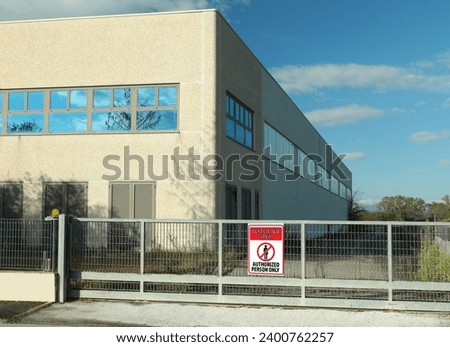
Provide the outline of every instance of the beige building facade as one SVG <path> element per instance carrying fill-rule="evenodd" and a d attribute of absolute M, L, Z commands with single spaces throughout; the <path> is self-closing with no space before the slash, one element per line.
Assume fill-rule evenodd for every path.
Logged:
<path fill-rule="evenodd" d="M 0 23 L 0 142 L 2 165 L 0 172 L 0 218 L 43 218 L 57 207 L 61 212 L 83 217 L 151 218 L 164 219 L 346 219 L 348 202 L 351 195 L 351 173 L 223 18 L 216 10 Z"/>

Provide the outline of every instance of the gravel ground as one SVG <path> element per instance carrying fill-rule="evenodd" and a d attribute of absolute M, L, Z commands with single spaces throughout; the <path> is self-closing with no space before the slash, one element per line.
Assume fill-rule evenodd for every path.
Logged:
<path fill-rule="evenodd" d="M 181 327 L 263 327 L 267 326 L 278 327 L 450 327 L 450 314 L 435 312 L 401 312 L 397 311 L 320 309 L 306 308 L 290 308 L 255 306 L 237 306 L 142 302 L 106 301 L 94 301 L 80 300 L 61 304 L 52 304 L 23 316 L 20 320 L 15 320 L 14 325 L 27 326 L 124 326 Z M 6 326 L 13 324 L 4 322 L 0 325 Z"/>
<path fill-rule="evenodd" d="M 39 309 L 49 305 L 48 303 L 34 302 L 22 302 L 4 301 L 0 301 L 0 323 L 4 323 L 13 322 L 19 320 L 25 316 L 32 313 Z"/>

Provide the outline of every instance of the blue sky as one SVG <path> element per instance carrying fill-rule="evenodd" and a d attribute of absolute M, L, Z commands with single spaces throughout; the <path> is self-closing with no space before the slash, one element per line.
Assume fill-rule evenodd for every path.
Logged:
<path fill-rule="evenodd" d="M 337 153 L 347 153 L 346 163 L 353 173 L 353 189 L 359 191 L 359 200 L 372 205 L 384 196 L 401 195 L 420 197 L 428 201 L 439 201 L 443 195 L 450 193 L 450 1 L 446 0 L 263 0 L 126 0 L 0 0 L 0 20 L 11 20 L 164 11 L 209 8 L 218 8 L 243 40 L 286 91 Z"/>

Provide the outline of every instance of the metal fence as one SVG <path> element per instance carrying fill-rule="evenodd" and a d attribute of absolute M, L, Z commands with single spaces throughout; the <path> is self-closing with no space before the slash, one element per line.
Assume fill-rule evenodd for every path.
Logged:
<path fill-rule="evenodd" d="M 182 221 L 73 219 L 69 229 L 69 297 L 161 300 L 281 305 L 438 310 L 450 310 L 450 223 L 348 222 L 296 221 L 284 221 L 285 232 L 284 249 L 285 273 L 283 277 L 253 276 L 247 273 L 247 230 L 249 221 Z"/>
<path fill-rule="evenodd" d="M 57 221 L 30 220 L 8 219 L 0 219 L 0 270 L 56 271 Z"/>

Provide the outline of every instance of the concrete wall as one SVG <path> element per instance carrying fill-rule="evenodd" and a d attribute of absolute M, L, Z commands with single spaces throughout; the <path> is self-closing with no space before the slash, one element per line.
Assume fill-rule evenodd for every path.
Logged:
<path fill-rule="evenodd" d="M 304 178 L 298 177 L 295 181 L 287 182 L 283 180 L 272 181 L 266 178 L 263 182 L 263 217 L 269 219 L 275 218 L 290 219 L 347 220 L 347 201 L 340 197 L 321 187 L 316 183 Z M 335 153 L 327 154 L 325 141 L 292 101 L 274 80 L 267 71 L 262 70 L 262 119 L 274 128 L 308 155 L 318 155 L 325 160 L 324 167 L 330 171 L 332 159 L 337 155 Z M 283 177 L 290 172 L 285 169 L 280 168 L 277 164 L 266 161 L 274 174 L 278 177 Z M 344 165 L 340 165 L 348 179 L 342 182 L 351 189 L 351 172 Z"/>
<path fill-rule="evenodd" d="M 218 61 L 219 65 L 218 78 L 218 108 L 217 141 L 218 151 L 224 160 L 235 154 L 242 156 L 262 152 L 262 137 L 256 135 L 262 133 L 261 110 L 261 66 L 256 58 L 223 18 L 219 16 L 218 33 Z M 249 149 L 226 136 L 225 124 L 226 118 L 226 107 L 225 103 L 227 93 L 229 93 L 254 112 L 254 150 Z M 240 189 L 244 188 L 256 191 L 261 191 L 261 179 L 244 181 L 238 177 L 245 172 L 240 165 L 234 164 L 233 169 L 233 177 L 229 180 L 222 179 L 219 184 L 218 190 L 219 218 L 225 218 L 225 185 L 230 184 L 238 187 L 238 218 L 241 218 Z M 254 207 L 251 212 L 254 214 Z M 227 164 L 224 169 L 227 170 Z"/>
<path fill-rule="evenodd" d="M 263 154 L 264 126 L 265 121 L 308 154 L 316 154 L 326 159 L 326 142 L 277 83 L 226 22 L 221 19 L 218 29 L 219 84 L 218 89 L 218 107 L 219 121 L 217 129 L 218 139 L 218 150 L 224 158 L 236 153 L 241 155 L 250 154 Z M 253 182 L 238 180 L 239 175 L 245 170 L 236 170 L 233 180 L 226 182 L 222 180 L 219 189 L 219 204 L 225 204 L 225 183 L 231 184 L 238 187 L 238 219 L 240 216 L 239 188 L 246 188 L 261 192 L 261 217 L 265 219 L 320 219 L 341 220 L 347 218 L 347 201 L 341 198 L 310 181 L 302 178 L 292 182 L 288 182 L 281 178 L 288 171 L 264 159 L 260 162 L 260 171 L 262 176 Z M 225 132 L 225 99 L 227 91 L 248 107 L 254 111 L 254 136 L 255 146 L 253 151 L 226 137 Z M 271 171 L 276 173 L 279 179 L 272 181 L 264 178 L 264 172 L 263 165 L 268 165 Z M 343 165 L 343 169 L 349 179 L 342 183 L 351 188 L 351 172 Z M 331 161 L 327 161 L 326 170 L 331 170 Z"/>
<path fill-rule="evenodd" d="M 154 173 L 162 173 L 164 165 L 163 155 L 167 157 L 169 177 L 156 182 L 156 218 L 225 218 L 225 185 L 230 184 L 238 187 L 238 196 L 242 188 L 251 189 L 254 206 L 255 192 L 261 192 L 262 218 L 300 218 L 343 219 L 343 200 L 306 181 L 294 185 L 283 182 L 269 182 L 260 177 L 251 181 L 244 181 L 238 177 L 246 171 L 236 165 L 233 176 L 228 182 L 224 179 L 217 183 L 204 177 L 202 159 L 212 154 L 219 154 L 225 160 L 232 155 L 263 154 L 263 122 L 267 122 L 306 152 L 324 155 L 326 143 L 227 23 L 215 10 L 186 12 L 82 18 L 56 20 L 0 23 L 0 59 L 2 66 L 0 73 L 0 90 L 43 88 L 150 85 L 155 84 L 175 84 L 179 86 L 178 131 L 143 133 L 0 135 L 0 151 L 3 169 L 0 173 L 0 182 L 23 182 L 23 209 L 25 218 L 41 218 L 43 209 L 43 182 L 86 182 L 88 186 L 88 217 L 109 217 L 110 183 L 103 175 L 111 175 L 112 171 L 104 167 L 103 159 L 109 155 L 118 155 L 121 159 L 117 164 L 122 171 L 118 181 L 152 181 L 147 175 L 148 156 L 152 156 Z M 225 100 L 228 92 L 254 112 L 254 150 L 248 149 L 225 136 Z M 183 156 L 193 147 L 201 159 L 195 165 L 195 172 L 201 179 L 176 179 L 171 158 L 176 147 Z M 125 178 L 126 147 L 130 155 L 138 155 L 144 159 L 144 176 L 142 177 L 136 160 L 130 160 L 130 176 Z M 241 205 L 238 199 L 238 219 L 241 212 Z M 181 171 L 187 173 L 189 169 L 185 164 Z M 262 173 L 263 160 L 259 164 Z"/>
<path fill-rule="evenodd" d="M 55 273 L 23 272 L 0 272 L 0 301 L 23 301 L 46 302 L 56 302 L 56 294 Z"/>
<path fill-rule="evenodd" d="M 24 182 L 24 218 L 41 218 L 43 209 L 43 182 L 88 182 L 89 217 L 107 217 L 109 209 L 109 182 L 101 177 L 112 174 L 102 164 L 104 157 L 111 154 L 124 157 L 124 149 L 127 145 L 131 154 L 139 155 L 145 159 L 151 154 L 154 159 L 154 172 L 162 172 L 162 155 L 169 155 L 169 178 L 156 182 L 156 218 L 215 218 L 215 189 L 211 182 L 203 179 L 193 182 L 181 181 L 174 178 L 171 157 L 175 148 L 179 146 L 180 154 L 187 154 L 189 148 L 194 147 L 195 153 L 203 156 L 215 152 L 216 72 L 216 12 L 212 11 L 82 18 L 75 19 L 0 23 L 0 59 L 2 66 L 0 73 L 0 90 L 42 88 L 107 86 L 154 84 L 179 84 L 179 98 L 178 131 L 140 134 L 44 134 L 0 136 L 0 154 L 2 158 L 0 181 Z M 137 163 L 132 161 L 129 181 L 149 181 L 149 177 L 140 178 Z M 196 169 L 200 174 L 202 168 L 200 162 Z M 125 179 L 122 171 L 119 181 Z M 123 166 L 123 159 L 118 166 Z"/>

